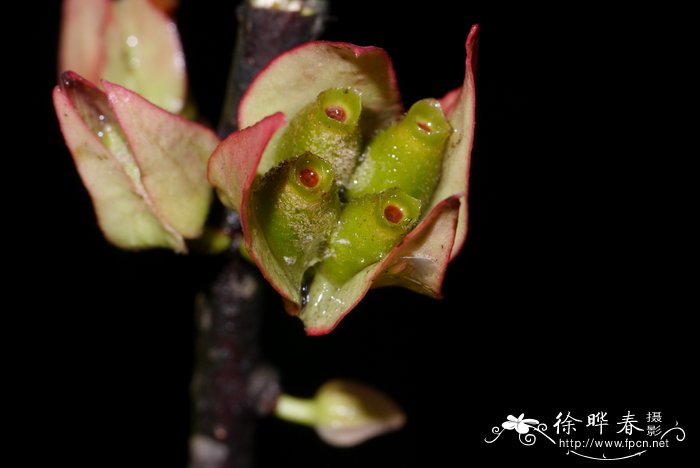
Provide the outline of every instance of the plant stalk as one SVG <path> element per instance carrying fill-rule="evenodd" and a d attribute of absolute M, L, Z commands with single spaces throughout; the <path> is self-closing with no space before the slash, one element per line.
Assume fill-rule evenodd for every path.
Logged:
<path fill-rule="evenodd" d="M 238 35 L 232 61 L 224 104 L 219 126 L 219 134 L 223 138 L 238 128 L 238 106 L 243 95 L 253 79 L 273 58 L 298 45 L 317 38 L 325 26 L 327 3 L 319 0 L 302 2 L 251 0 L 241 4 L 237 11 L 238 21 Z M 301 3 L 307 5 L 306 10 L 298 11 L 289 11 L 281 8 L 290 3 Z M 265 8 L 252 6 L 256 4 L 282 4 L 277 8 Z"/>
<path fill-rule="evenodd" d="M 193 404 L 193 430 L 190 440 L 190 468 L 252 468 L 254 464 L 254 435 L 257 417 L 273 411 L 280 389 L 276 373 L 261 363 L 258 335 L 262 303 L 263 281 L 258 271 L 239 255 L 237 248 L 241 235 L 237 214 L 230 212 L 225 214 L 225 224 L 234 241 L 226 260 L 209 286 L 199 294 L 195 303 L 197 338 L 194 375 L 192 384 Z M 237 128 L 237 108 L 243 94 L 256 74 L 280 53 L 315 38 L 321 33 L 326 17 L 326 2 L 318 0 L 303 2 L 251 0 L 242 4 L 237 11 L 239 27 L 219 129 L 220 136 L 224 138 Z M 303 5 L 302 10 L 284 10 L 285 4 Z M 256 7 L 261 1 L 269 7 Z"/>

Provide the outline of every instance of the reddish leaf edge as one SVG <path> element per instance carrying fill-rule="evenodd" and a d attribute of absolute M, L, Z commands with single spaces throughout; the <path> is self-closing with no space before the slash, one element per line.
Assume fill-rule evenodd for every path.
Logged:
<path fill-rule="evenodd" d="M 250 214 L 248 209 L 252 192 L 252 188 L 257 176 L 257 168 L 268 144 L 277 131 L 287 123 L 284 113 L 279 112 L 266 117 L 255 124 L 234 132 L 221 142 L 209 158 L 208 167 L 208 176 L 210 184 L 216 188 L 219 188 L 213 176 L 216 166 L 220 167 L 226 163 L 222 158 L 234 158 L 238 157 L 245 158 L 244 165 L 247 173 L 245 180 L 240 183 L 241 191 L 239 198 L 240 206 L 233 206 L 239 213 L 245 244 L 248 254 L 260 271 L 263 276 L 273 288 L 277 292 L 285 299 L 291 300 L 285 292 L 277 284 L 268 272 L 264 264 L 259 258 L 252 246 L 249 218 Z M 240 146 L 250 151 L 236 151 L 232 149 Z"/>
<path fill-rule="evenodd" d="M 217 169 L 222 170 L 229 164 L 243 168 L 248 173 L 243 181 L 237 181 L 242 193 L 236 195 L 236 200 L 228 200 L 234 210 L 241 213 L 241 204 L 256 178 L 257 168 L 269 142 L 277 131 L 286 124 L 286 118 L 283 113 L 279 112 L 266 117 L 255 124 L 243 129 L 233 132 L 220 143 L 209 158 L 207 172 L 209 182 L 213 187 L 222 189 L 225 193 L 227 187 L 218 187 L 214 175 Z M 229 159 L 244 158 L 244 162 L 239 161 L 237 165 Z M 250 151 L 237 151 L 233 148 L 242 147 Z"/>
<path fill-rule="evenodd" d="M 248 98 L 253 92 L 259 78 L 267 73 L 270 69 L 275 67 L 278 61 L 287 55 L 296 53 L 306 48 L 318 45 L 325 45 L 334 47 L 350 49 L 356 58 L 369 53 L 377 53 L 384 57 L 387 67 L 387 74 L 389 78 L 389 83 L 396 96 L 396 100 L 399 107 L 399 111 L 403 113 L 403 105 L 393 62 L 389 54 L 383 48 L 374 46 L 359 46 L 351 43 L 328 41 L 311 41 L 295 47 L 281 54 L 275 58 L 262 69 L 255 77 L 243 95 L 240 102 L 238 110 L 238 126 L 242 127 L 242 112 L 247 102 Z"/>
<path fill-rule="evenodd" d="M 462 93 L 468 90 L 474 95 L 471 101 L 471 108 L 467 111 L 473 116 L 470 131 L 470 144 L 467 153 L 467 158 L 471 159 L 474 143 L 474 136 L 476 121 L 476 112 L 475 75 L 476 53 L 478 45 L 480 26 L 477 24 L 472 26 L 465 43 L 466 54 L 465 69 L 465 82 L 458 94 L 455 94 L 456 89 L 449 92 L 440 100 L 446 100 L 449 110 L 445 112 L 449 118 L 462 97 Z M 468 232 L 468 203 L 469 183 L 471 167 L 471 162 L 467 166 L 466 179 L 467 183 L 462 201 L 466 214 L 464 221 L 467 224 L 463 235 L 456 238 L 453 247 L 450 260 L 454 259 L 461 251 L 464 246 Z"/>

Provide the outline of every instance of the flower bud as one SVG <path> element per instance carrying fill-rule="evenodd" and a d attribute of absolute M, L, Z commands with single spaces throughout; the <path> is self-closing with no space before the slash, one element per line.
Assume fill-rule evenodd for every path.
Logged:
<path fill-rule="evenodd" d="M 343 380 L 334 380 L 326 383 L 318 391 L 313 400 L 305 400 L 284 395 L 279 397 L 275 413 L 280 418 L 294 422 L 313 426 L 321 438 L 330 445 L 348 447 L 359 444 L 369 439 L 401 428 L 405 422 L 405 416 L 399 407 L 391 399 L 381 392 L 367 385 L 358 382 Z"/>
<path fill-rule="evenodd" d="M 329 163 L 311 153 L 306 153 L 296 158 L 286 161 L 269 171 L 254 190 L 253 197 L 255 204 L 254 214 L 273 254 L 286 265 L 294 278 L 300 278 L 304 270 L 318 261 L 320 257 L 322 246 L 336 222 L 341 207 L 333 169 Z"/>
<path fill-rule="evenodd" d="M 438 183 L 441 174 L 443 154 L 447 140 L 452 131 L 439 103 L 433 99 L 423 99 L 413 105 L 403 120 L 383 130 L 370 142 L 363 161 L 354 172 L 346 193 L 349 199 L 356 198 L 371 193 L 375 193 L 391 187 L 398 187 L 427 206 Z"/>
<path fill-rule="evenodd" d="M 332 165 L 335 171 L 337 183 L 343 184 L 347 182 L 355 166 L 361 150 L 362 138 L 359 126 L 359 119 L 362 108 L 360 94 L 349 88 L 332 88 L 320 93 L 314 102 L 300 110 L 292 119 L 281 137 L 275 152 L 275 158 L 278 163 L 308 151 L 322 157 Z"/>
<path fill-rule="evenodd" d="M 321 265 L 321 271 L 328 279 L 337 284 L 343 284 L 364 268 L 382 259 L 417 223 L 420 216 L 421 202 L 400 189 L 392 188 L 377 194 L 372 194 L 350 201 L 341 213 L 336 231 L 332 234 L 329 244 L 329 255 Z"/>

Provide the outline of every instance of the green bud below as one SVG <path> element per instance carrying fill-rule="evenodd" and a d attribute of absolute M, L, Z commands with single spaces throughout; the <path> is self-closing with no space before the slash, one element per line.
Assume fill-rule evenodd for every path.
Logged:
<path fill-rule="evenodd" d="M 337 229 L 332 235 L 329 244 L 329 254 L 320 267 L 323 274 L 334 283 L 341 284 L 347 281 L 364 268 L 382 259 L 417 223 L 420 216 L 421 201 L 412 197 L 400 189 L 393 188 L 377 194 L 370 194 L 347 203 L 339 218 Z"/>
<path fill-rule="evenodd" d="M 370 143 L 365 153 L 364 159 L 354 172 L 346 192 L 348 200 L 394 187 L 399 187 L 411 196 L 419 199 L 424 206 L 428 205 L 438 183 L 442 169 L 442 161 L 446 143 L 453 130 L 446 118 L 438 101 L 431 99 L 423 99 L 412 106 L 404 119 L 380 132 Z"/>
<path fill-rule="evenodd" d="M 320 93 L 315 101 L 299 111 L 292 119 L 281 137 L 275 152 L 275 159 L 278 163 L 308 151 L 322 157 L 333 165 L 338 184 L 346 184 L 355 166 L 362 149 L 362 137 L 359 125 L 359 120 L 362 109 L 361 97 L 357 92 L 351 89 L 332 88 Z"/>
<path fill-rule="evenodd" d="M 271 250 L 276 257 L 283 262 L 293 278 L 300 278 L 306 269 L 318 261 L 329 233 L 335 226 L 341 207 L 333 169 L 327 161 L 310 153 L 306 153 L 296 158 L 286 161 L 268 172 L 259 182 L 253 194 L 255 205 L 255 215 Z"/>
<path fill-rule="evenodd" d="M 313 426 L 320 437 L 327 443 L 334 446 L 347 447 L 359 444 L 369 439 L 400 428 L 405 424 L 405 415 L 395 402 L 381 392 L 363 383 L 346 380 L 332 380 L 321 386 L 313 399 L 309 400 L 292 397 L 284 394 L 279 397 L 275 411 L 275 416 L 288 421 Z"/>

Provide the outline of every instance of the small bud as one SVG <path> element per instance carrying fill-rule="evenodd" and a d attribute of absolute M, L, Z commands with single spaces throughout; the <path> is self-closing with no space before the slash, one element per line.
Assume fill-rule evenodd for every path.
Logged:
<path fill-rule="evenodd" d="M 377 192 L 392 187 L 399 187 L 410 195 L 420 200 L 424 206 L 428 205 L 438 183 L 442 168 L 442 160 L 447 140 L 453 130 L 444 115 L 438 100 L 425 99 L 415 103 L 402 121 L 389 127 L 377 135 L 368 146 L 364 159 L 354 172 L 346 193 L 350 199 Z"/>
<path fill-rule="evenodd" d="M 326 383 L 318 391 L 313 400 L 305 400 L 285 395 L 279 397 L 275 411 L 278 417 L 293 422 L 313 426 L 321 438 L 330 445 L 341 447 L 348 447 L 357 445 L 369 439 L 401 428 L 405 422 L 405 416 L 397 404 L 380 391 L 362 383 L 344 380 L 334 380 Z"/>
<path fill-rule="evenodd" d="M 297 158 L 286 161 L 268 172 L 255 189 L 253 196 L 256 208 L 253 212 L 272 252 L 299 283 L 303 272 L 320 258 L 322 246 L 336 222 L 341 207 L 333 169 L 328 162 L 310 153 L 305 153 Z"/>
<path fill-rule="evenodd" d="M 331 163 L 335 171 L 337 182 L 343 184 L 347 182 L 355 166 L 361 150 L 362 140 L 359 124 L 359 119 L 362 108 L 360 95 L 352 89 L 333 88 L 320 93 L 315 101 L 298 112 L 291 120 L 280 140 L 274 158 L 279 162 L 292 158 L 307 151 L 318 155 Z"/>
<path fill-rule="evenodd" d="M 343 284 L 364 268 L 380 260 L 416 225 L 420 216 L 421 202 L 396 187 L 377 194 L 372 194 L 350 201 L 340 215 L 337 229 L 332 235 L 329 244 L 330 255 L 321 264 L 321 272 L 334 283 Z"/>

